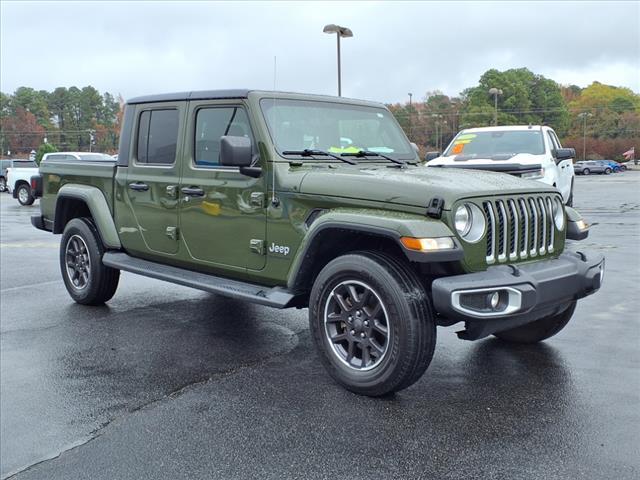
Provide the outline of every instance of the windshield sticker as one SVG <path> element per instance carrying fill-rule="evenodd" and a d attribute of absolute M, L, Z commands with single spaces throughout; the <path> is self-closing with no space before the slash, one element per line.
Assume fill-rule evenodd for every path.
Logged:
<path fill-rule="evenodd" d="M 333 146 L 328 149 L 329 152 L 334 153 L 357 153 L 363 149 L 356 147 L 352 146 L 344 147 L 337 147 Z"/>
<path fill-rule="evenodd" d="M 462 143 L 457 143 L 456 145 L 455 143 L 452 149 L 452 154 L 456 154 L 455 155 L 462 153 L 462 152 L 464 148 L 464 144 Z"/>

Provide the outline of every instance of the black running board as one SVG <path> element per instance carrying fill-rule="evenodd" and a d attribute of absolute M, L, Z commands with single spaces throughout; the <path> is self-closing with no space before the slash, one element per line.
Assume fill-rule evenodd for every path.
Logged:
<path fill-rule="evenodd" d="M 294 305 L 295 296 L 286 289 L 279 287 L 266 288 L 261 286 L 188 270 L 132 257 L 125 253 L 119 252 L 106 252 L 103 256 L 102 262 L 106 266 L 177 284 L 201 290 L 276 308 L 286 308 Z"/>

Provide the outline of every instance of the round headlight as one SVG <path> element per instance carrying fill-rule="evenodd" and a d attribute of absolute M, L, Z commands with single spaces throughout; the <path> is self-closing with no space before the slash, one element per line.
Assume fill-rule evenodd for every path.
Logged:
<path fill-rule="evenodd" d="M 564 206 L 559 198 L 555 198 L 553 206 L 554 214 L 554 222 L 556 227 L 559 231 L 563 231 L 565 221 L 565 217 Z"/>
<path fill-rule="evenodd" d="M 466 203 L 457 207 L 454 218 L 455 227 L 459 235 L 467 242 L 474 243 L 480 240 L 483 236 L 485 232 L 486 222 L 484 214 L 478 206 L 472 203 Z"/>
<path fill-rule="evenodd" d="M 458 233 L 463 237 L 467 234 L 471 228 L 472 224 L 471 213 L 469 208 L 467 204 L 463 204 L 456 209 L 454 221 L 455 227 Z"/>

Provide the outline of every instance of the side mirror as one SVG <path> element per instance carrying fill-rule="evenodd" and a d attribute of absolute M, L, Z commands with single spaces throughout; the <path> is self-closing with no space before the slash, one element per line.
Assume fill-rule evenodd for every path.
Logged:
<path fill-rule="evenodd" d="M 433 151 L 431 152 L 427 152 L 425 156 L 425 162 L 427 162 L 436 158 L 440 156 L 441 154 L 442 153 L 437 151 Z"/>
<path fill-rule="evenodd" d="M 251 166 L 252 158 L 252 152 L 251 141 L 248 137 L 232 136 L 222 136 L 220 139 L 220 165 L 238 167 L 247 167 Z"/>
<path fill-rule="evenodd" d="M 418 145 L 414 142 L 410 142 L 410 144 L 414 150 L 415 152 L 419 154 L 419 149 Z"/>
<path fill-rule="evenodd" d="M 576 157 L 576 153 L 574 148 L 561 148 L 555 149 L 552 153 L 557 163 L 561 161 L 566 160 L 572 159 Z"/>

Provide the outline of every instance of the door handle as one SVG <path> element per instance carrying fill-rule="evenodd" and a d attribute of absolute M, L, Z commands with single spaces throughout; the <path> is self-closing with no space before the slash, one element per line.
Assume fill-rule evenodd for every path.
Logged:
<path fill-rule="evenodd" d="M 185 195 L 189 196 L 200 197 L 204 196 L 205 193 L 204 190 L 198 187 L 192 187 L 185 187 L 181 188 L 181 192 Z"/>
<path fill-rule="evenodd" d="M 149 190 L 149 186 L 147 184 L 140 182 L 129 183 L 129 188 L 136 191 L 145 191 Z"/>

